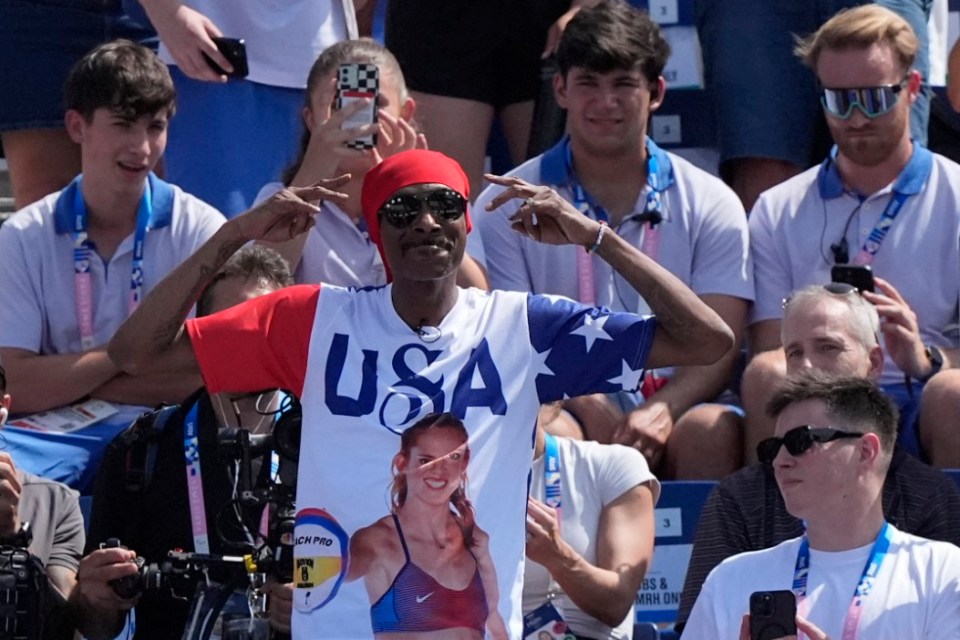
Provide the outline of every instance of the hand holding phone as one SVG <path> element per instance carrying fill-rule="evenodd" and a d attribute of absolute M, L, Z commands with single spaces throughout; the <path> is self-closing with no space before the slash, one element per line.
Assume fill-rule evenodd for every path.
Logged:
<path fill-rule="evenodd" d="M 217 73 L 232 78 L 245 78 L 249 73 L 246 53 L 245 42 L 243 39 L 237 39 L 221 37 L 213 37 L 212 39 L 218 50 L 227 60 L 233 68 L 232 72 L 227 72 L 205 53 L 202 55 L 211 68 Z"/>
<path fill-rule="evenodd" d="M 850 284 L 855 287 L 861 293 L 865 291 L 872 292 L 875 290 L 871 266 L 865 265 L 853 265 L 839 264 L 833 266 L 831 270 L 831 278 L 833 282 Z"/>
<path fill-rule="evenodd" d="M 366 107 L 346 118 L 341 125 L 341 129 L 353 129 L 378 122 L 379 69 L 376 65 L 367 63 L 349 63 L 339 65 L 337 79 L 336 108 L 340 110 L 353 103 L 363 100 L 369 101 Z M 377 136 L 375 132 L 368 135 L 348 141 L 345 146 L 356 149 L 371 149 L 377 146 Z"/>
<path fill-rule="evenodd" d="M 788 590 L 778 591 L 760 591 L 752 593 L 750 597 L 750 640 L 774 640 L 785 637 L 797 635 L 796 616 L 796 599 L 794 593 Z"/>

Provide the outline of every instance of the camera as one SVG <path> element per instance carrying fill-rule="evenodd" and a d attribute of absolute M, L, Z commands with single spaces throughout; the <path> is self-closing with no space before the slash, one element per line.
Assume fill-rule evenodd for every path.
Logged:
<path fill-rule="evenodd" d="M 40 560 L 31 554 L 27 548 L 27 544 L 21 545 L 0 545 L 0 638 L 14 640 L 39 640 L 43 637 L 48 604 L 47 580 L 44 567 Z"/>

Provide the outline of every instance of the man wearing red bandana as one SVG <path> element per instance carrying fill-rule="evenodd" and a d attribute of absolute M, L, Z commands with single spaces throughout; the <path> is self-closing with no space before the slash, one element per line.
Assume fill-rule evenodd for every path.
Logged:
<path fill-rule="evenodd" d="M 317 209 L 309 201 L 343 198 L 335 189 L 349 179 L 343 176 L 309 188 L 284 190 L 258 207 L 234 219 L 148 297 L 110 343 L 110 356 L 127 371 L 200 372 L 211 392 L 284 387 L 300 397 L 303 407 L 303 428 L 296 502 L 293 637 L 372 638 L 371 603 L 383 600 L 358 581 L 347 581 L 350 536 L 391 510 L 392 469 L 407 470 L 408 493 L 403 513 L 436 511 L 434 502 L 447 501 L 453 481 L 471 503 L 476 527 L 483 530 L 496 575 L 496 598 L 490 598 L 511 637 L 521 637 L 520 588 L 523 572 L 526 485 L 532 459 L 536 417 L 540 404 L 576 395 L 635 387 L 646 366 L 713 363 L 732 346 L 732 334 L 720 318 L 674 277 L 602 225 L 582 215 L 549 188 L 534 186 L 515 178 L 499 179 L 507 187 L 492 206 L 516 199 L 524 203 L 514 217 L 514 230 L 543 243 L 578 245 L 604 259 L 652 303 L 656 319 L 588 307 L 560 297 L 458 288 L 455 281 L 470 226 L 468 181 L 458 163 L 437 152 L 413 150 L 390 157 L 366 176 L 360 202 L 371 233 L 390 271 L 391 283 L 377 288 L 346 289 L 325 285 L 295 286 L 184 325 L 187 310 L 213 274 L 233 252 L 249 241 L 286 239 L 309 229 Z M 420 557 L 400 534 L 386 537 L 390 555 L 406 563 L 391 570 L 423 571 L 437 582 L 424 584 L 423 592 L 382 595 L 405 599 L 394 620 L 376 623 L 429 638 L 458 630 L 457 637 L 483 638 L 490 621 L 443 622 L 422 614 L 436 593 L 468 589 L 453 576 L 475 573 L 453 562 L 477 562 L 480 554 L 452 559 L 456 521 L 415 545 L 434 549 Z M 398 460 L 400 435 L 426 415 L 446 412 L 459 418 L 468 432 L 468 459 L 460 450 L 417 449 Z M 572 557 L 569 572 L 587 570 Z M 447 470 L 453 465 L 459 470 L 455 479 Z"/>

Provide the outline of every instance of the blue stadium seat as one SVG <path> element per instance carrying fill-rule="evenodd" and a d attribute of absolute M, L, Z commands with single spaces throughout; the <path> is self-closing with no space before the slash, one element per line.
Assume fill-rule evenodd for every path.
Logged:
<path fill-rule="evenodd" d="M 708 495 L 716 484 L 715 482 L 677 482 L 662 482 L 661 495 L 655 511 L 656 535 L 653 561 L 637 596 L 635 621 L 638 625 L 649 623 L 654 625 L 671 624 L 675 622 L 681 593 L 699 516 Z M 662 631 L 657 638 L 665 638 Z"/>

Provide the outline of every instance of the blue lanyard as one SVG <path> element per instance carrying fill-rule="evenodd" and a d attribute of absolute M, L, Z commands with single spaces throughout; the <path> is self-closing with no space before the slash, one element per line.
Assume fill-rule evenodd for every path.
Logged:
<path fill-rule="evenodd" d="M 889 550 L 891 542 L 892 533 L 889 523 L 885 522 L 874 544 L 855 591 L 844 623 L 842 640 L 852 640 L 856 637 L 857 629 L 862 611 L 862 599 L 869 594 L 883 561 Z M 809 541 L 805 534 L 801 541 L 796 564 L 792 589 L 800 603 L 806 596 L 810 562 Z"/>
<path fill-rule="evenodd" d="M 856 258 L 854 263 L 860 265 L 871 264 L 889 230 L 910 194 L 894 192 L 876 225 L 868 237 Z"/>
<path fill-rule="evenodd" d="M 544 490 L 545 496 L 545 504 L 557 510 L 559 520 L 559 514 L 562 505 L 561 488 L 560 460 L 557 441 L 554 435 L 549 434 L 545 434 Z"/>
<path fill-rule="evenodd" d="M 596 220 L 609 223 L 609 217 L 605 210 L 597 203 L 593 199 L 583 187 L 576 176 L 574 168 L 570 140 L 568 137 L 564 143 L 564 155 L 568 185 L 574 197 L 574 205 L 580 212 L 588 215 L 592 212 Z M 658 175 L 659 163 L 655 155 L 647 150 L 647 183 L 650 188 L 647 194 L 644 213 L 662 213 L 662 194 L 664 187 L 660 185 Z M 651 222 L 649 227 L 655 226 Z"/>
<path fill-rule="evenodd" d="M 82 348 L 88 350 L 94 347 L 93 314 L 93 299 L 90 266 L 92 248 L 88 240 L 88 214 L 82 190 L 82 177 L 76 187 L 73 209 L 74 269 L 74 279 L 76 299 L 76 310 Z M 145 238 L 152 215 L 152 201 L 150 183 L 145 181 L 144 190 L 138 206 L 136 227 L 134 242 L 128 308 L 130 314 L 136 309 L 143 296 L 143 267 Z"/>
<path fill-rule="evenodd" d="M 207 529 L 206 514 L 200 460 L 200 450 L 198 432 L 198 409 L 199 401 L 192 406 L 184 422 L 184 449 L 188 495 L 192 530 L 194 542 L 194 548 L 197 553 L 210 554 L 209 538 Z"/>

